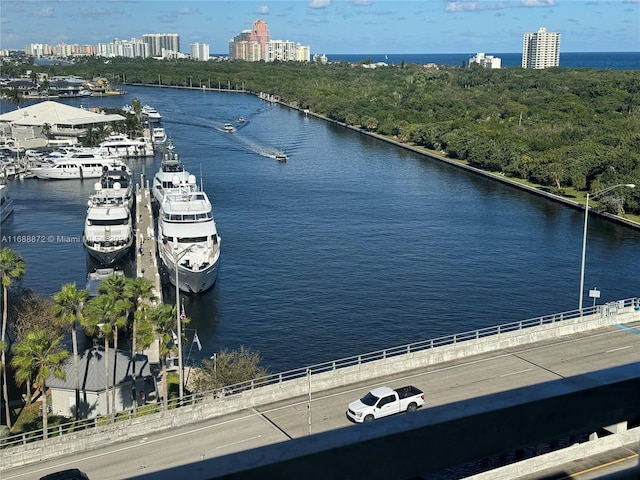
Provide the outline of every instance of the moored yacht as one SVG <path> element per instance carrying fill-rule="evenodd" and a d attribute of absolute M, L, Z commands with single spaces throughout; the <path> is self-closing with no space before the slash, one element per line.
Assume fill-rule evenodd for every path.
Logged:
<path fill-rule="evenodd" d="M 220 255 L 220 240 L 213 217 L 212 207 L 206 193 L 202 191 L 191 191 L 187 188 L 182 188 L 177 191 L 172 191 L 165 196 L 160 209 L 158 220 L 159 255 L 166 269 L 170 282 L 176 285 L 176 269 L 177 273 L 178 288 L 182 291 L 190 293 L 201 293 L 212 287 L 216 281 Z"/>
<path fill-rule="evenodd" d="M 164 128 L 162 127 L 154 127 L 152 130 L 152 142 L 157 145 L 159 144 L 163 144 L 167 141 L 167 136 Z"/>
<path fill-rule="evenodd" d="M 5 221 L 12 212 L 14 207 L 13 200 L 10 195 L 7 185 L 3 184 L 0 184 L 0 222 Z"/>
<path fill-rule="evenodd" d="M 134 236 L 131 213 L 122 196 L 117 194 L 119 184 L 115 184 L 113 189 L 102 190 L 101 183 L 95 183 L 96 192 L 89 198 L 87 212 L 83 234 L 83 244 L 91 256 L 99 263 L 104 266 L 111 266 L 128 254 L 133 243 Z"/>
<path fill-rule="evenodd" d="M 162 117 L 161 115 L 156 109 L 149 105 L 144 105 L 142 108 L 141 112 L 143 117 L 150 121 L 159 122 L 161 121 Z"/>
<path fill-rule="evenodd" d="M 124 134 L 111 134 L 107 139 L 99 144 L 99 150 L 110 156 L 114 155 L 121 158 L 146 158 L 154 155 L 154 150 L 153 143 L 149 140 L 143 137 L 139 137 L 132 139 Z"/>
<path fill-rule="evenodd" d="M 95 150 L 83 150 L 81 151 L 73 152 L 50 162 L 43 162 L 40 166 L 29 169 L 34 176 L 41 179 L 75 179 L 100 178 L 105 167 L 128 168 L 117 156 L 107 156 Z"/>
<path fill-rule="evenodd" d="M 174 145 L 170 138 L 160 168 L 153 178 L 152 188 L 153 200 L 160 206 L 166 193 L 185 185 L 189 185 L 190 190 L 195 191 L 197 188 L 195 177 L 185 170 L 183 165 L 178 155 L 174 150 Z"/>

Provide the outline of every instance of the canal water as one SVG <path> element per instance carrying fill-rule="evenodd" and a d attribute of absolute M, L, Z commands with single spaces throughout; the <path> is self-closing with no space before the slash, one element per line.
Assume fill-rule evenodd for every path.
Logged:
<path fill-rule="evenodd" d="M 136 98 L 156 108 L 163 117 L 163 125 L 189 171 L 196 175 L 212 202 L 223 251 L 217 284 L 205 294 L 184 297 L 185 310 L 192 319 L 186 335 L 197 331 L 203 350 L 192 347 L 188 363 L 208 358 L 217 351 L 245 346 L 260 352 L 265 367 L 276 372 L 416 341 L 578 308 L 583 213 L 537 197 L 258 98 L 253 95 L 129 86 L 124 97 L 67 99 L 69 105 L 121 107 Z M 94 181 L 46 181 L 28 179 L 9 183 L 16 205 L 12 219 L 2 225 L 2 237 L 37 236 L 52 241 L 30 242 L 3 241 L 26 258 L 28 270 L 23 285 L 49 296 L 67 282 L 85 283 L 89 264 L 80 241 L 88 197 Z M 603 302 L 639 295 L 640 233 L 593 217 L 589 221 L 585 290 L 597 286 Z M 137 178 L 151 178 L 160 165 L 160 157 L 132 162 Z M 238 126 L 232 135 L 221 131 L 224 122 Z M 289 160 L 280 163 L 272 157 L 278 152 L 286 152 Z M 2 112 L 15 107 L 2 104 Z"/>

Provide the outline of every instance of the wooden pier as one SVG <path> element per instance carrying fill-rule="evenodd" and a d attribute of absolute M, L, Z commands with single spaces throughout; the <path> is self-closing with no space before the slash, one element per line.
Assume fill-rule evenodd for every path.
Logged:
<path fill-rule="evenodd" d="M 149 185 L 149 181 L 144 182 L 144 176 L 140 180 L 144 183 L 136 185 L 136 243 L 136 275 L 139 277 L 144 277 L 150 280 L 154 286 L 154 292 L 162 303 L 162 296 L 161 279 L 158 266 L 158 262 L 155 225 L 152 206 L 152 196 Z"/>

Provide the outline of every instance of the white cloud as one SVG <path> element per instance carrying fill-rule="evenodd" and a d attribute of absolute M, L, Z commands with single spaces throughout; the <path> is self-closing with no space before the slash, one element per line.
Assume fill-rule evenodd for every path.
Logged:
<path fill-rule="evenodd" d="M 268 6 L 261 6 L 256 9 L 256 13 L 260 15 L 267 15 L 271 12 L 270 11 Z"/>
<path fill-rule="evenodd" d="M 521 6 L 526 7 L 548 7 L 555 6 L 555 0 L 520 0 L 520 2 Z"/>
<path fill-rule="evenodd" d="M 55 10 L 52 8 L 45 8 L 35 12 L 36 17 L 46 18 L 50 18 L 55 17 Z"/>
<path fill-rule="evenodd" d="M 373 5 L 373 1 L 371 0 L 352 0 L 351 3 L 355 6 L 369 6 Z"/>
<path fill-rule="evenodd" d="M 321 9 L 328 8 L 331 4 L 331 0 L 311 0 L 307 5 L 309 8 L 314 9 Z"/>
<path fill-rule="evenodd" d="M 470 0 L 462 0 L 460 1 L 447 2 L 445 9 L 446 12 L 478 11 L 495 10 L 501 10 L 510 8 L 527 7 L 551 7 L 555 6 L 555 0 L 529 0 L 507 1 L 501 1 L 493 2 Z"/>

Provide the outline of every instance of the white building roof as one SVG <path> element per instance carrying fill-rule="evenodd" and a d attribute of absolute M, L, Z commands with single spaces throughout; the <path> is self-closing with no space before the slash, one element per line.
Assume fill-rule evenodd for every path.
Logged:
<path fill-rule="evenodd" d="M 116 114 L 107 115 L 93 112 L 80 108 L 74 107 L 53 101 L 44 101 L 25 108 L 19 108 L 13 111 L 0 115 L 0 122 L 10 123 L 16 125 L 28 126 L 59 125 L 68 125 L 75 126 L 101 123 L 125 120 L 123 116 Z"/>

